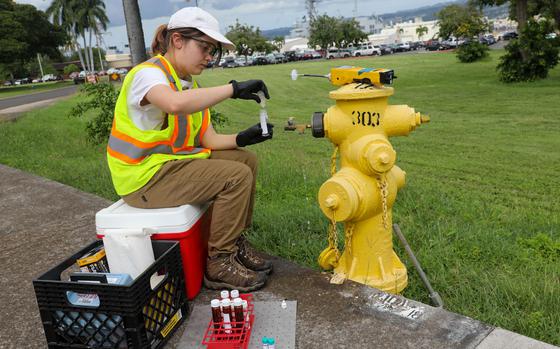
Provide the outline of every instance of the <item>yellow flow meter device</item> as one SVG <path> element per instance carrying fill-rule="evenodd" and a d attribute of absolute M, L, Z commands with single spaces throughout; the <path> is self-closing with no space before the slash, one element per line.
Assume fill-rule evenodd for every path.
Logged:
<path fill-rule="evenodd" d="M 326 137 L 335 145 L 332 161 L 332 176 L 319 188 L 318 199 L 321 210 L 331 222 L 329 233 L 329 245 L 320 255 L 318 261 L 322 268 L 328 270 L 335 269 L 331 282 L 340 283 L 348 279 L 392 293 L 400 293 L 407 285 L 407 270 L 394 251 L 392 241 L 392 209 L 398 190 L 405 185 L 405 172 L 395 165 L 396 153 L 389 141 L 389 137 L 408 135 L 418 126 L 429 121 L 429 117 L 422 115 L 407 105 L 388 105 L 388 98 L 394 93 L 394 89 L 383 85 L 392 83 L 393 70 L 352 67 L 338 67 L 331 70 L 331 83 L 341 88 L 330 92 L 330 98 L 336 102 L 325 113 L 317 112 L 312 116 L 312 132 L 314 137 Z M 337 248 L 336 222 L 344 222 L 345 246 L 341 254 Z M 340 170 L 336 169 L 336 153 L 340 152 Z"/>

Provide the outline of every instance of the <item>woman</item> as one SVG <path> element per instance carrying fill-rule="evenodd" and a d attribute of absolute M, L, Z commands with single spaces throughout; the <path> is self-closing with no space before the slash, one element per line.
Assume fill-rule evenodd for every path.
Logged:
<path fill-rule="evenodd" d="M 208 247 L 208 258 L 204 280 L 207 287 L 215 289 L 228 288 L 245 292 L 258 289 L 265 284 L 266 276 L 272 269 L 271 262 L 259 257 L 240 233 L 251 225 L 254 199 L 257 162 L 255 154 L 238 148 L 272 139 L 272 124 L 268 136 L 263 136 L 260 123 L 236 134 L 225 135 L 217 134 L 211 124 L 208 108 L 228 98 L 250 99 L 260 102 L 257 92 L 262 91 L 269 98 L 266 86 L 262 80 L 232 81 L 226 85 L 200 89 L 192 77 L 200 74 L 212 60 L 219 62 L 222 46 L 233 51 L 234 45 L 220 33 L 217 20 L 207 12 L 195 7 L 181 9 L 170 17 L 169 23 L 158 28 L 152 46 L 155 57 L 133 68 L 126 76 L 116 105 L 113 126 L 107 150 L 109 166 L 116 191 L 131 206 L 142 208 L 160 208 L 214 201 Z"/>

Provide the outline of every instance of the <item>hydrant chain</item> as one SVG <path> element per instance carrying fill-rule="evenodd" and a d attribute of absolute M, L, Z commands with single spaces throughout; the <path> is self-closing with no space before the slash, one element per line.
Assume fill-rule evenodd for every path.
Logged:
<path fill-rule="evenodd" d="M 387 205 L 388 195 L 388 185 L 386 180 L 384 176 L 380 175 L 378 177 L 377 175 L 377 180 L 380 191 L 382 204 L 382 217 L 383 225 L 386 231 L 388 228 L 388 209 Z"/>

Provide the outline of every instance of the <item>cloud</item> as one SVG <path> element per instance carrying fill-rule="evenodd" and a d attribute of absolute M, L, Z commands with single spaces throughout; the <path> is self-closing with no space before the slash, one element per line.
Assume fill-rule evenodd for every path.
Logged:
<path fill-rule="evenodd" d="M 217 10 L 230 10 L 237 7 L 242 5 L 248 1 L 245 0 L 212 0 L 208 1 L 205 1 L 205 5 L 208 5 Z M 254 0 L 253 3 L 255 2 Z M 263 1 L 259 2 L 260 3 Z"/>

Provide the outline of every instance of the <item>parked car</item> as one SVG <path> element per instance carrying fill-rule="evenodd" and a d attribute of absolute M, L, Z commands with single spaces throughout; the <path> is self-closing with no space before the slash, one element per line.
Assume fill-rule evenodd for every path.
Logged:
<path fill-rule="evenodd" d="M 409 43 L 405 42 L 403 43 L 401 43 L 397 44 L 395 48 L 394 47 L 394 52 L 406 52 L 411 50 Z"/>
<path fill-rule="evenodd" d="M 269 64 L 269 61 L 265 58 L 267 57 L 261 56 L 256 56 L 253 61 L 253 65 L 265 65 Z"/>
<path fill-rule="evenodd" d="M 231 56 L 224 57 L 224 60 L 220 67 L 227 68 L 233 68 L 241 66 L 236 62 L 234 57 L 232 56 Z"/>
<path fill-rule="evenodd" d="M 312 59 L 318 59 L 322 58 L 322 57 L 321 53 L 318 52 L 314 50 L 311 50 Z"/>
<path fill-rule="evenodd" d="M 446 40 L 443 40 L 442 42 L 442 46 L 446 47 L 446 49 L 456 48 L 460 43 L 461 45 L 462 41 L 455 38 L 450 38 Z"/>
<path fill-rule="evenodd" d="M 284 63 L 288 62 L 288 60 L 284 54 L 280 53 L 276 53 L 274 54 L 275 58 L 275 62 L 278 63 Z"/>
<path fill-rule="evenodd" d="M 235 58 L 235 63 L 237 63 L 239 67 L 241 67 L 245 66 L 250 65 L 248 60 L 247 58 L 247 62 L 245 58 L 246 57 L 239 57 Z"/>
<path fill-rule="evenodd" d="M 423 42 L 421 41 L 417 41 L 415 42 L 409 42 L 410 50 L 418 50 L 423 47 Z"/>
<path fill-rule="evenodd" d="M 4 82 L 3 85 L 4 86 L 11 86 L 13 85 L 12 81 L 8 80 Z"/>
<path fill-rule="evenodd" d="M 297 59 L 296 51 L 285 51 L 284 54 L 287 59 L 289 62 L 294 61 L 298 60 Z"/>
<path fill-rule="evenodd" d="M 484 40 L 488 45 L 492 45 L 492 44 L 496 43 L 496 41 L 495 37 L 491 34 L 487 34 L 482 37 Z"/>
<path fill-rule="evenodd" d="M 303 60 L 304 58 L 304 51 L 296 51 L 296 60 Z"/>
<path fill-rule="evenodd" d="M 80 84 L 85 82 L 86 78 L 86 73 L 85 71 L 81 71 L 76 75 L 74 76 L 73 80 L 74 84 Z M 117 72 L 116 70 L 115 72 Z"/>
<path fill-rule="evenodd" d="M 514 39 L 518 37 L 518 34 L 515 32 L 507 32 L 503 34 L 502 33 L 501 38 L 504 40 L 509 40 Z"/>
<path fill-rule="evenodd" d="M 270 53 L 264 56 L 267 60 L 269 64 L 276 64 L 276 58 L 274 54 Z"/>
<path fill-rule="evenodd" d="M 377 55 L 381 55 L 381 52 L 380 48 L 370 44 L 362 44 L 364 45 L 357 46 L 355 50 L 351 54 L 356 57 L 363 56 Z"/>
<path fill-rule="evenodd" d="M 443 47 L 442 43 L 435 39 L 430 39 L 432 40 L 428 40 L 425 44 L 425 49 L 429 51 L 434 51 L 443 49 Z"/>
<path fill-rule="evenodd" d="M 307 50 L 303 51 L 302 55 L 302 59 L 305 60 L 309 60 L 313 59 L 313 55 L 311 51 L 310 50 Z"/>
<path fill-rule="evenodd" d="M 22 79 L 17 79 L 14 84 L 17 85 L 21 85 L 30 83 L 32 80 L 29 78 L 20 78 Z"/>
<path fill-rule="evenodd" d="M 351 56 L 351 54 L 349 50 L 348 49 L 344 49 L 332 48 L 327 51 L 327 59 L 342 58 L 346 58 Z"/>
<path fill-rule="evenodd" d="M 43 76 L 42 79 L 43 82 L 54 81 L 55 79 L 54 74 L 47 74 Z"/>
<path fill-rule="evenodd" d="M 385 44 L 380 44 L 382 45 L 379 45 L 381 52 L 382 55 L 391 54 L 393 53 L 393 51 L 391 47 L 389 45 Z"/>

